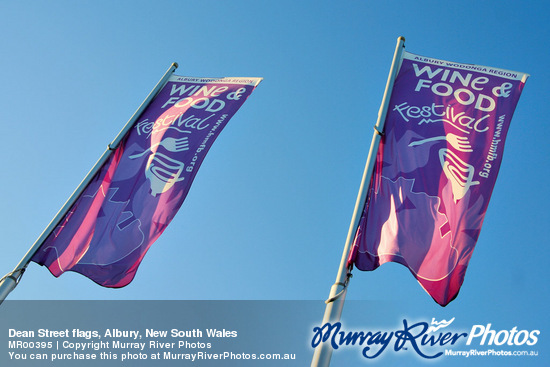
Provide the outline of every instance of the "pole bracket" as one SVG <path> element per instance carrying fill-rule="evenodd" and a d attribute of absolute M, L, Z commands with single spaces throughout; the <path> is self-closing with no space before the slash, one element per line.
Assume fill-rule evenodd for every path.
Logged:
<path fill-rule="evenodd" d="M 16 269 L 7 274 L 0 279 L 0 283 L 5 280 L 5 279 L 10 278 L 14 281 L 16 285 L 19 283 L 26 269 L 26 267 L 24 267 L 22 268 Z"/>
<path fill-rule="evenodd" d="M 333 285 L 342 286 L 343 288 L 339 293 L 332 297 L 326 300 L 325 303 L 328 304 L 333 302 L 342 296 L 342 295 L 347 288 L 349 281 L 353 275 L 351 272 L 351 268 L 347 274 L 344 282 L 338 282 Z"/>
<path fill-rule="evenodd" d="M 383 136 L 386 134 L 382 131 L 379 131 L 377 128 L 377 126 L 374 126 L 375 133 L 376 133 L 381 136 Z"/>

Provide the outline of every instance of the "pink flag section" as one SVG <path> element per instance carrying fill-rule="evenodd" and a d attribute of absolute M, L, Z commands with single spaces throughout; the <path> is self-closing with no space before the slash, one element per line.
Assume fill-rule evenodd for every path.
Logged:
<path fill-rule="evenodd" d="M 162 233 L 171 221 L 184 201 L 203 159 L 218 135 L 260 82 L 261 78 L 193 78 L 173 75 L 137 120 L 134 126 L 78 198 L 65 217 L 47 238 L 32 258 L 34 262 L 47 266 L 53 275 L 58 276 L 67 271 L 79 272 L 104 287 L 122 287 L 131 282 L 141 261 L 152 244 Z"/>
<path fill-rule="evenodd" d="M 457 296 L 477 240 L 502 159 L 505 139 L 513 113 L 528 75 L 510 71 L 482 66 L 457 63 L 423 57 L 405 52 L 391 95 L 384 131 L 378 151 L 372 180 L 348 264 L 354 264 L 358 269 L 370 271 L 387 262 L 397 262 L 407 266 L 419 283 L 440 305 L 445 306 Z"/>

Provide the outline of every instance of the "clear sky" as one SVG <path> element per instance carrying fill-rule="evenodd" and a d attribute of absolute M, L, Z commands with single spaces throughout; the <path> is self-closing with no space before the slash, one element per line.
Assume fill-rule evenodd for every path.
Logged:
<path fill-rule="evenodd" d="M 0 1 L 0 120 L 2 143 L 0 234 L 0 273 L 12 270 L 172 62 L 179 62 L 178 75 L 209 77 L 236 76 L 265 78 L 228 125 L 207 156 L 179 213 L 160 239 L 150 249 L 131 284 L 119 290 L 106 289 L 75 273 L 67 273 L 56 279 L 44 268 L 33 263 L 9 299 L 300 300 L 325 300 L 335 278 L 397 37 L 406 37 L 406 51 L 440 59 L 491 66 L 530 74 L 510 127 L 501 169 L 480 236 L 459 297 L 444 309 L 431 300 L 403 265 L 387 264 L 372 273 L 355 271 L 348 293 L 349 301 L 389 302 L 397 311 L 389 319 L 398 323 L 402 315 L 461 319 L 462 326 L 480 322 L 550 331 L 547 314 L 549 297 L 548 196 L 547 191 L 550 127 L 547 117 L 550 55 L 547 44 L 550 38 L 547 1 L 276 1 L 129 1 Z"/>

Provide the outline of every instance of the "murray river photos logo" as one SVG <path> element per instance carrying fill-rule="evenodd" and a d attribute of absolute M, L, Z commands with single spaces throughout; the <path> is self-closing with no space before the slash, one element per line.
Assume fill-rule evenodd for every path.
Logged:
<path fill-rule="evenodd" d="M 411 323 L 404 318 L 402 327 L 395 330 L 375 331 L 346 331 L 340 322 L 327 323 L 320 327 L 314 327 L 311 345 L 314 349 L 323 343 L 327 343 L 335 350 L 344 347 L 351 347 L 360 348 L 362 357 L 373 359 L 392 349 L 396 352 L 405 351 L 412 351 L 422 358 L 433 359 L 445 356 L 461 356 L 465 357 L 490 355 L 511 356 L 538 356 L 538 351 L 526 349 L 537 345 L 540 330 L 523 330 L 515 326 L 508 329 L 498 329 L 490 323 L 482 325 L 473 325 L 469 331 L 454 331 L 450 326 L 455 319 L 437 321 L 433 318 L 431 323 L 425 322 Z"/>

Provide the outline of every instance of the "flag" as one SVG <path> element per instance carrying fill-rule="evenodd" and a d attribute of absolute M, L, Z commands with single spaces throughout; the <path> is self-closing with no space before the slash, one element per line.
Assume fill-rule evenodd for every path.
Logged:
<path fill-rule="evenodd" d="M 364 208 L 348 260 L 348 265 L 354 265 L 361 270 L 370 271 L 387 262 L 396 262 L 406 266 L 421 285 L 443 307 L 456 297 L 463 282 L 467 266 L 477 241 L 502 159 L 505 140 L 512 116 L 528 75 L 496 68 L 444 61 L 404 52 L 391 95 L 384 130 L 377 153 L 373 174 Z"/>
<path fill-rule="evenodd" d="M 182 204 L 206 154 L 219 134 L 261 80 L 260 78 L 194 78 L 171 75 L 167 82 L 136 121 L 134 125 L 85 189 L 65 216 L 45 240 L 31 260 L 47 267 L 56 278 L 66 271 L 77 272 L 106 287 L 123 287 L 131 282 L 141 261 L 149 248 L 166 228 Z"/>

